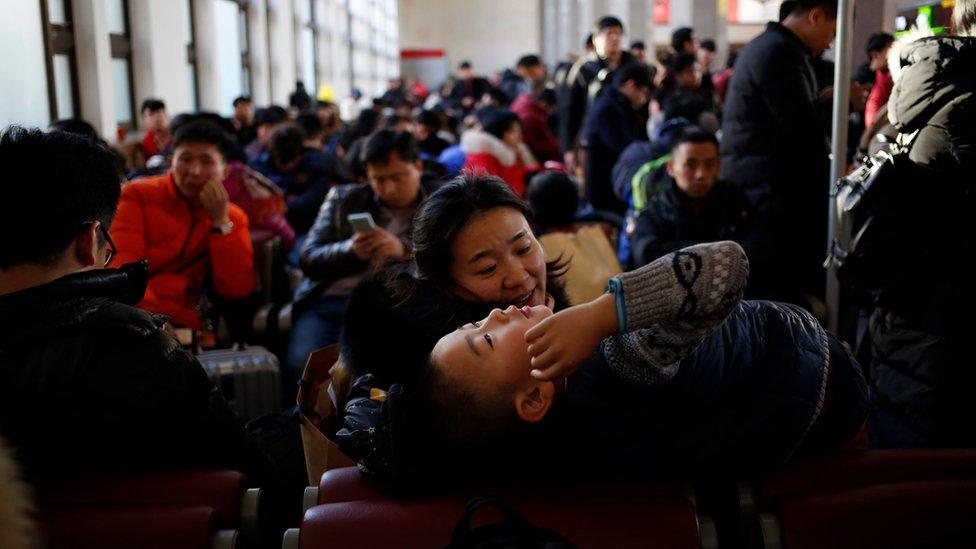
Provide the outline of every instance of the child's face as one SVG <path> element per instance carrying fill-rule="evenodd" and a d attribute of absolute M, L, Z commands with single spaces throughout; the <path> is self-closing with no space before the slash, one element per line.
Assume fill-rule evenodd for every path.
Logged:
<path fill-rule="evenodd" d="M 552 314 L 551 310 L 542 304 L 534 307 L 521 307 L 509 306 L 506 310 L 495 309 L 482 321 L 465 325 L 440 339 L 431 353 L 432 363 L 454 383 L 461 383 L 479 393 L 485 393 L 502 391 L 514 393 L 524 384 L 533 380 L 530 375 L 531 364 L 524 336 L 525 332 Z"/>

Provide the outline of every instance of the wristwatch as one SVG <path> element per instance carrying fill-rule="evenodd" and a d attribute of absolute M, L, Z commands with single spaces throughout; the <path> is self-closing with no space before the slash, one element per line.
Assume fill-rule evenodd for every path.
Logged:
<path fill-rule="evenodd" d="M 225 224 L 220 226 L 215 226 L 211 227 L 210 232 L 217 234 L 220 234 L 225 236 L 230 234 L 233 230 L 234 226 L 233 222 L 229 221 Z"/>

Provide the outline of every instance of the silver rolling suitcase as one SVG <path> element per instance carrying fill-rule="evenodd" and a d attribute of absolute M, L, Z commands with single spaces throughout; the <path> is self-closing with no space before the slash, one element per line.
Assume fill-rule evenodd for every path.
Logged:
<path fill-rule="evenodd" d="M 211 380 L 222 392 L 234 411 L 244 420 L 249 421 L 264 414 L 281 411 L 281 387 L 278 357 L 261 346 L 245 346 L 237 348 L 205 351 L 197 354 L 197 358 L 204 368 Z"/>

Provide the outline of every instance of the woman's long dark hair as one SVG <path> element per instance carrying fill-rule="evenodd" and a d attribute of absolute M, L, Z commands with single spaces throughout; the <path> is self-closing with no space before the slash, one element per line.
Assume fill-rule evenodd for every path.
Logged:
<path fill-rule="evenodd" d="M 476 216 L 499 207 L 509 207 L 522 213 L 528 220 L 532 220 L 532 212 L 528 204 L 516 195 L 504 181 L 497 177 L 463 173 L 429 196 L 415 215 L 413 222 L 413 261 L 415 265 L 417 279 L 422 283 L 431 284 L 446 292 L 453 284 L 450 272 L 452 260 L 451 249 L 457 234 Z M 554 298 L 556 311 L 569 305 L 563 286 L 559 279 L 565 272 L 567 264 L 561 258 L 546 264 L 546 291 Z"/>

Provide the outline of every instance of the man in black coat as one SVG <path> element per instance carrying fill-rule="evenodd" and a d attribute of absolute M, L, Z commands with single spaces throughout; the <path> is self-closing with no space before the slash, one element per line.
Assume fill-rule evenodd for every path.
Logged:
<path fill-rule="evenodd" d="M 305 276 L 295 294 L 295 319 L 288 351 L 283 367 L 283 380 L 287 383 L 297 380 L 310 352 L 338 341 L 344 311 L 350 294 L 363 277 L 386 261 L 406 257 L 411 249 L 411 226 L 414 212 L 425 196 L 437 188 L 437 182 L 422 181 L 423 164 L 415 138 L 411 134 L 387 129 L 374 134 L 364 143 L 362 157 L 370 183 L 339 185 L 331 189 L 300 252 L 300 266 Z M 349 215 L 369 213 L 376 225 L 370 229 L 352 225 Z"/>
<path fill-rule="evenodd" d="M 647 206 L 638 217 L 631 240 L 636 266 L 643 266 L 657 258 L 691 245 L 707 242 L 726 240 L 738 242 L 749 255 L 753 246 L 752 211 L 747 198 L 742 191 L 732 184 L 717 179 L 720 166 L 718 141 L 714 135 L 698 127 L 689 127 L 684 130 L 674 143 L 667 166 L 668 176 L 648 192 Z"/>
<path fill-rule="evenodd" d="M 782 23 L 773 22 L 740 53 L 730 85 L 723 113 L 721 153 L 722 157 L 722 178 L 739 186 L 748 194 L 764 227 L 764 244 L 775 259 L 765 270 L 758 264 L 753 271 L 754 279 L 772 289 L 765 297 L 797 302 L 803 294 L 822 295 L 825 277 L 821 266 L 825 255 L 829 165 L 827 140 L 824 123 L 817 106 L 819 91 L 811 61 L 830 45 L 836 30 L 836 0 L 798 0 Z"/>
<path fill-rule="evenodd" d="M 485 78 L 475 76 L 471 63 L 468 61 L 462 61 L 458 67 L 458 74 L 449 94 L 449 99 L 453 106 L 463 111 L 465 114 L 471 111 L 485 93 L 491 89 L 491 85 Z"/>
<path fill-rule="evenodd" d="M 623 50 L 624 25 L 617 17 L 605 16 L 597 21 L 593 36 L 594 51 L 576 62 L 567 75 L 568 93 L 560 95 L 559 114 L 559 136 L 563 150 L 567 157 L 567 165 L 574 165 L 576 161 L 574 152 L 577 144 L 577 137 L 585 121 L 587 113 L 604 86 L 613 81 L 613 74 L 617 70 L 635 63 L 635 58 L 627 51 Z"/>
<path fill-rule="evenodd" d="M 911 188 L 910 202 L 905 205 L 906 238 L 899 239 L 903 269 L 899 282 L 879 294 L 869 325 L 872 344 L 871 380 L 874 409 L 869 423 L 873 445 L 884 447 L 976 447 L 976 399 L 971 395 L 976 382 L 971 340 L 976 328 L 976 299 L 972 288 L 976 258 L 976 209 L 973 174 L 976 169 L 976 79 L 972 76 L 976 63 L 976 0 L 956 1 L 953 25 L 958 36 L 929 37 L 906 45 L 899 54 L 900 63 L 891 70 L 896 79 L 888 104 L 888 117 L 901 134 L 917 134 L 909 152 L 910 170 L 899 179 Z"/>
<path fill-rule="evenodd" d="M 167 318 L 131 307 L 142 299 L 148 278 L 146 262 L 134 263 L 117 270 L 105 268 L 115 251 L 108 232 L 119 200 L 121 178 L 111 151 L 84 138 L 61 132 L 49 133 L 13 127 L 0 136 L 0 170 L 9 184 L 4 186 L 5 199 L 0 202 L 0 341 L 0 434 L 7 440 L 33 482 L 93 473 L 155 468 L 206 467 L 237 469 L 259 484 L 269 481 L 272 465 L 247 436 L 242 425 L 195 358 L 163 329 Z"/>
<path fill-rule="evenodd" d="M 598 210 L 614 212 L 621 215 L 626 211 L 627 205 L 614 194 L 612 176 L 614 166 L 626 147 L 638 137 L 646 137 L 643 119 L 639 113 L 647 105 L 653 86 L 653 79 L 649 68 L 645 65 L 635 63 L 616 71 L 612 85 L 595 102 L 587 115 L 586 123 L 580 134 L 580 143 L 586 152 L 585 181 L 585 192 L 592 206 Z"/>

